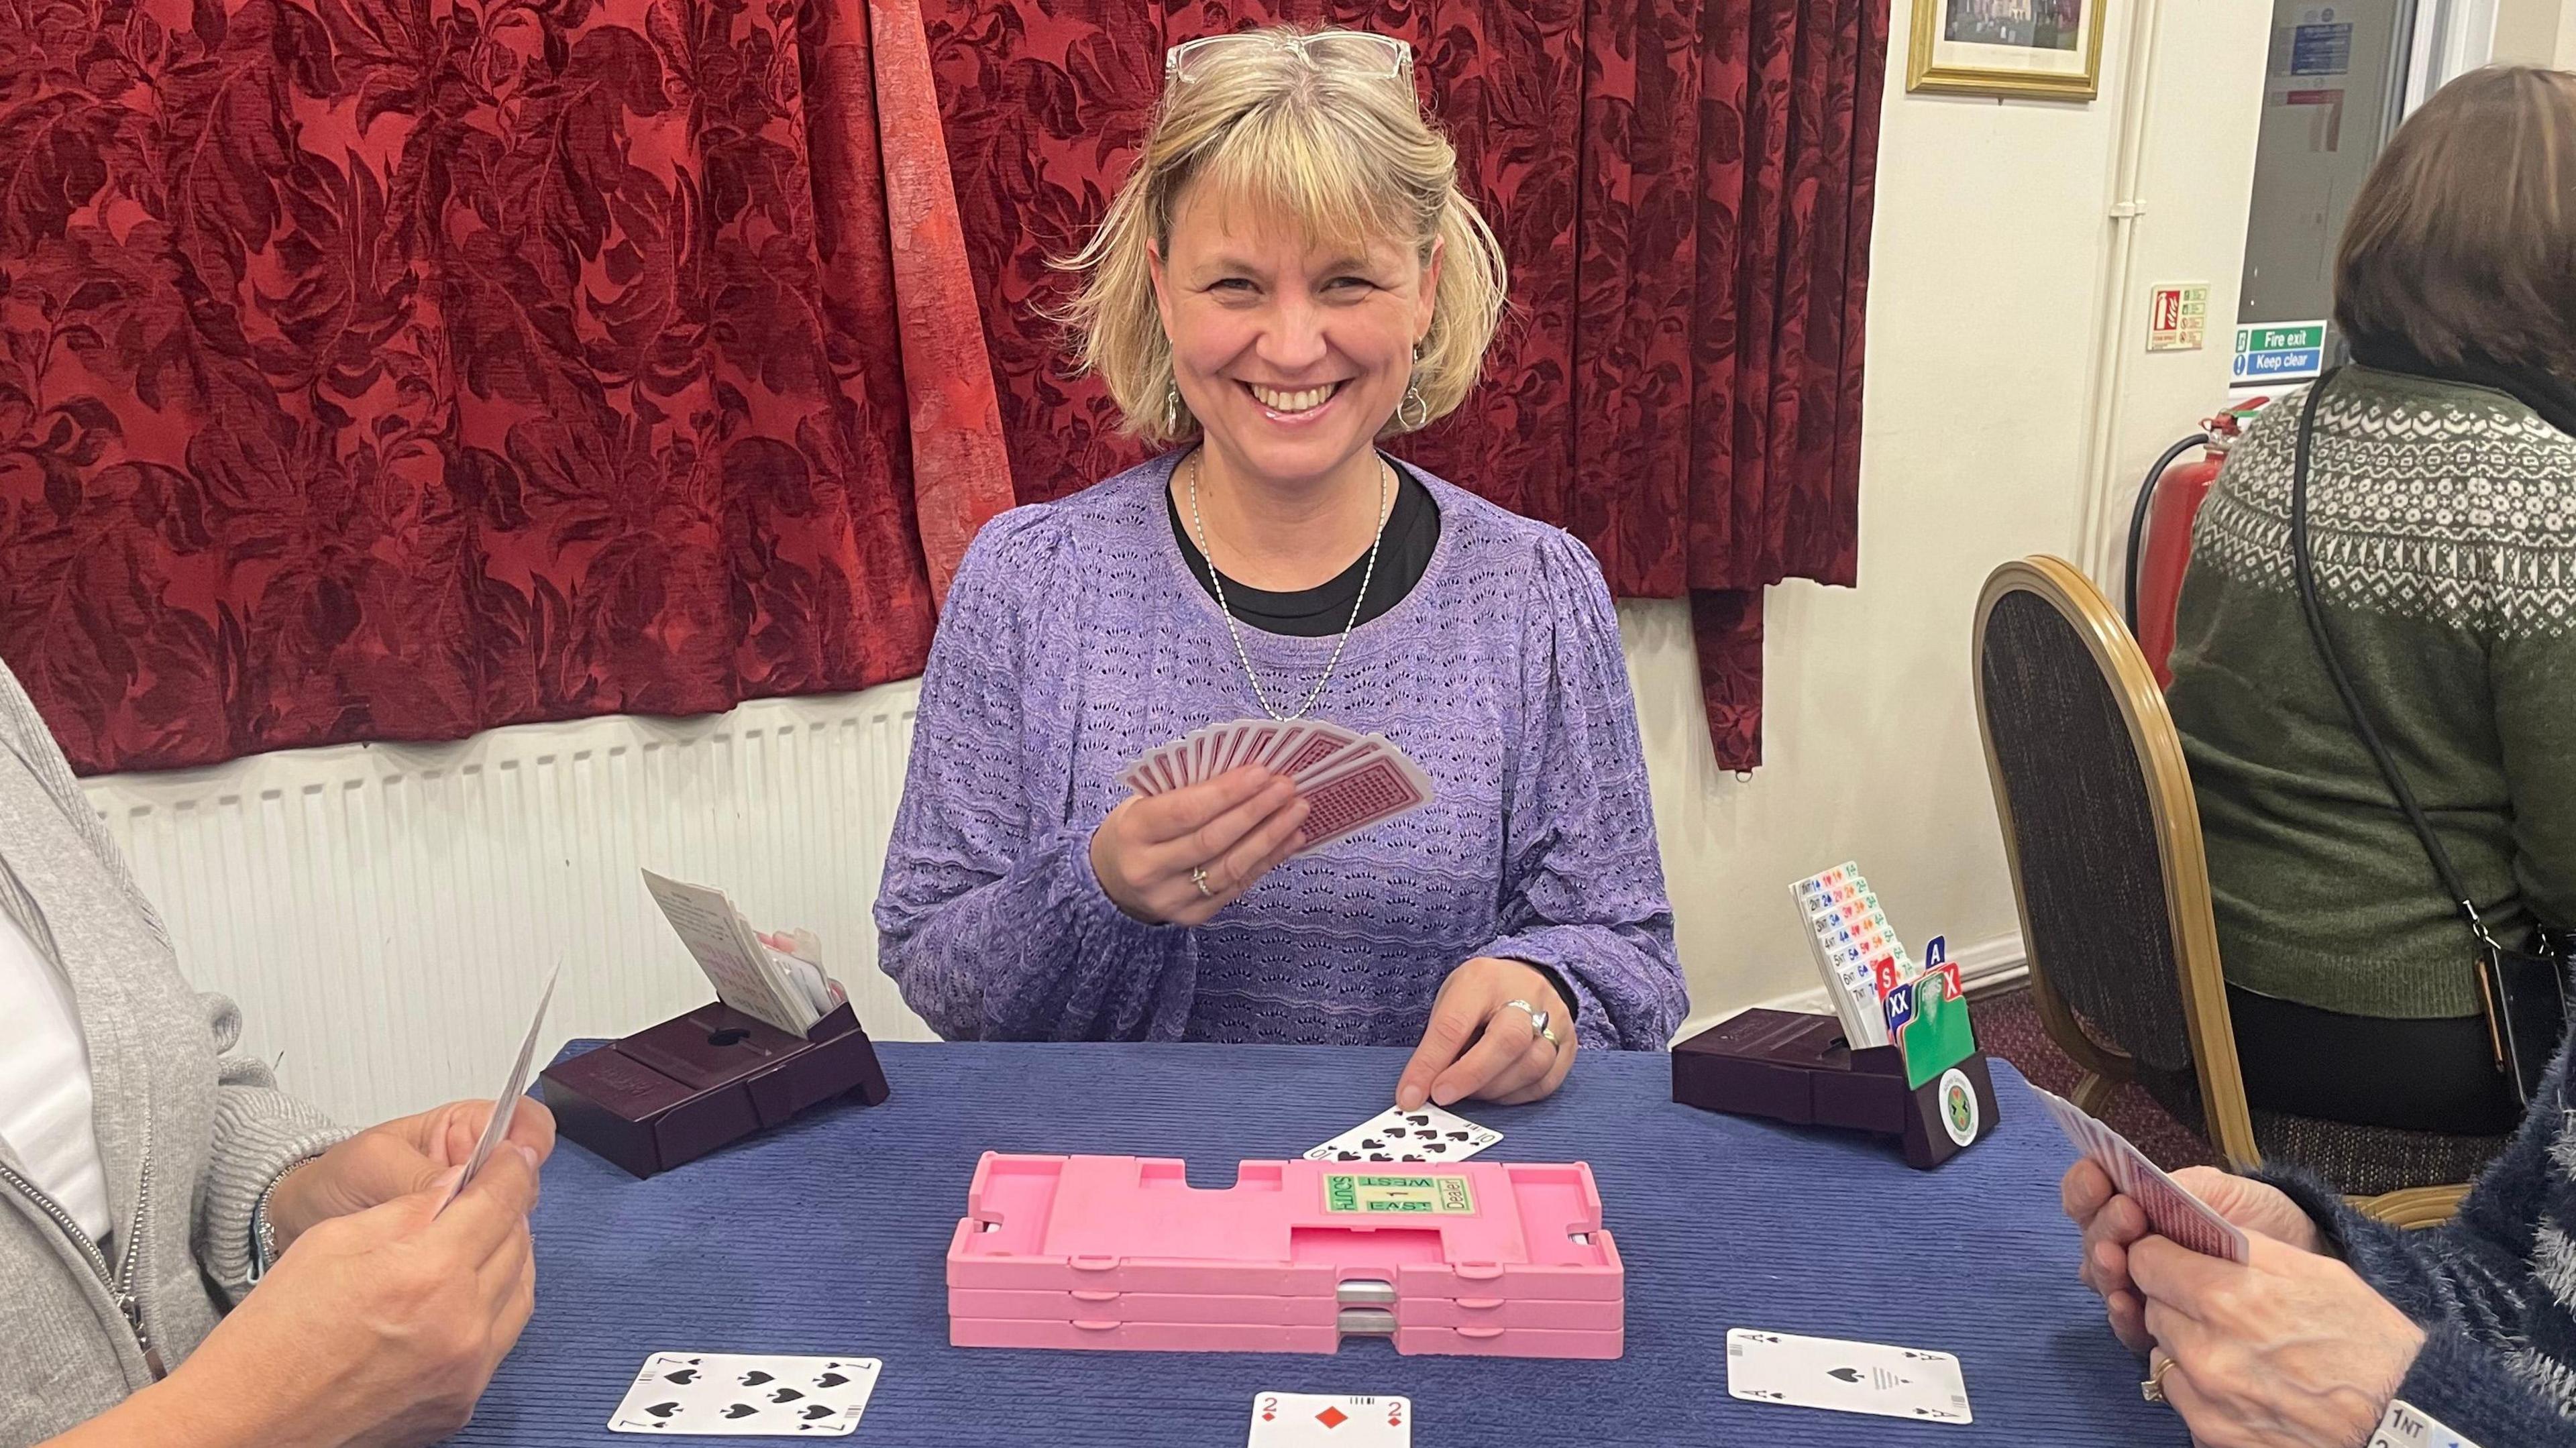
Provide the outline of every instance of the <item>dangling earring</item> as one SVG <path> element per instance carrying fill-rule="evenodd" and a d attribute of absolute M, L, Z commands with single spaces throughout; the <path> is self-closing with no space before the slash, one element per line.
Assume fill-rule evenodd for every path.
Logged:
<path fill-rule="evenodd" d="M 1407 389 L 1399 404 L 1396 419 L 1400 427 L 1407 431 L 1419 430 L 1429 421 L 1427 404 L 1421 394 L 1418 379 L 1421 349 L 1418 344 L 1414 350 L 1415 369 L 1408 379 Z M 1412 409 L 1413 417 L 1408 421 L 1407 409 Z"/>
<path fill-rule="evenodd" d="M 1166 413 L 1164 431 L 1168 437 L 1177 436 L 1179 401 L 1176 383 L 1167 383 Z"/>

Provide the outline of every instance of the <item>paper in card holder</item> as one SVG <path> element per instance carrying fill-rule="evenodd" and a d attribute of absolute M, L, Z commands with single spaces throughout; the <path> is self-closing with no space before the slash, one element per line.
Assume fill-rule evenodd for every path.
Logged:
<path fill-rule="evenodd" d="M 1753 1008 L 1672 1047 L 1672 1100 L 1705 1110 L 1898 1136 L 1906 1162 L 1919 1170 L 1937 1166 L 1990 1132 L 1999 1117 L 1986 1056 L 1973 1050 L 1921 1085 L 1910 1085 L 1904 1056 L 1895 1045 L 1851 1049 L 1835 1016 Z"/>
<path fill-rule="evenodd" d="M 560 1063 L 540 1076 L 541 1096 L 557 1118 L 558 1132 L 641 1179 L 671 1169 L 822 1103 L 845 1098 L 871 1106 L 885 1101 L 890 1091 L 872 1044 L 846 1002 L 828 1014 L 801 1038 L 716 1001 Z"/>

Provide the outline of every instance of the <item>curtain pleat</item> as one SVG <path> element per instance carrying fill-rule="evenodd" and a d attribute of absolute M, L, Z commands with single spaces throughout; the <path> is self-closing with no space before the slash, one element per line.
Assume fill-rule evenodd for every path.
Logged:
<path fill-rule="evenodd" d="M 939 594 L 973 528 L 1009 500 L 1008 476 L 928 81 L 927 50 L 912 0 L 817 0 L 799 10 L 688 0 L 553 0 L 485 7 L 402 0 L 36 0 L 0 14 L 0 538 L 0 648 L 83 771 L 209 764 L 259 750 L 347 741 L 452 739 L 493 725 L 612 712 L 699 714 L 755 696 L 856 688 L 919 671 Z"/>

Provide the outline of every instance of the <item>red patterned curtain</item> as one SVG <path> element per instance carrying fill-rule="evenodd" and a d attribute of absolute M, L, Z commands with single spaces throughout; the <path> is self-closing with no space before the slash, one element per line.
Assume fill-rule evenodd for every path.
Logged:
<path fill-rule="evenodd" d="M 695 713 L 754 696 L 854 688 L 919 671 L 948 574 L 975 526 L 1009 500 L 1008 469 L 956 219 L 916 0 L 11 0 L 0 4 L 0 647 L 82 770 L 198 765 L 270 748 L 350 740 L 452 738 L 497 724 L 610 712 Z"/>
<path fill-rule="evenodd" d="M 1168 44 L 1275 18 L 1369 29 L 1410 40 L 1424 92 L 1459 142 L 1468 185 L 1505 242 L 1519 315 L 1496 348 L 1487 383 L 1458 414 L 1402 449 L 1425 466 L 1517 510 L 1566 526 L 1599 556 L 1614 593 L 1692 599 L 1704 692 L 1719 763 L 1745 769 L 1759 761 L 1761 588 L 1788 577 L 1854 582 L 1863 308 L 1887 23 L 1887 0 L 1284 0 L 930 0 L 925 10 L 969 256 L 981 296 L 1019 499 L 1040 500 L 1072 491 L 1131 461 L 1100 388 L 1065 378 L 1059 337 L 1035 312 L 1061 284 L 1044 265 L 1094 224 L 1149 122 Z"/>

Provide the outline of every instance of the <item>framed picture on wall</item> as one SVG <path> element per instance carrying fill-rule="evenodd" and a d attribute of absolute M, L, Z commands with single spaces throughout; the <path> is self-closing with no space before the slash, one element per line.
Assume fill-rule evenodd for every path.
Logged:
<path fill-rule="evenodd" d="M 1915 0 L 1907 91 L 2088 101 L 2097 95 L 2106 0 Z"/>

